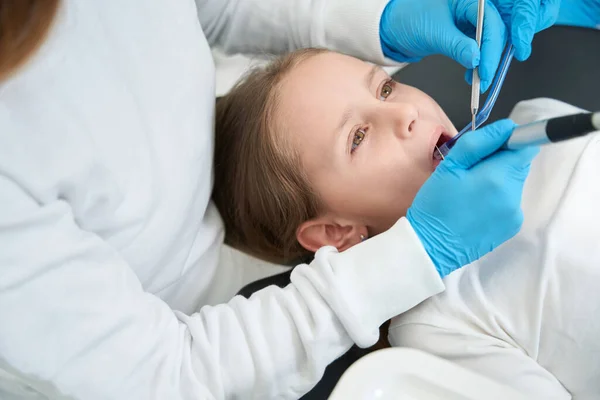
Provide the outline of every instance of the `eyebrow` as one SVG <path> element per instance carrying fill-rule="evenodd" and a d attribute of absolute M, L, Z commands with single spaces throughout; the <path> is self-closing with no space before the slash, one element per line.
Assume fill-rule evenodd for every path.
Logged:
<path fill-rule="evenodd" d="M 383 71 L 383 69 L 378 65 L 373 65 L 365 76 L 364 81 L 365 86 L 369 88 L 372 86 L 374 79 L 378 72 Z M 336 131 L 340 131 L 346 124 L 353 115 L 353 110 L 349 106 L 344 112 Z"/>
<path fill-rule="evenodd" d="M 365 76 L 365 83 L 366 87 L 371 87 L 375 76 L 378 72 L 383 71 L 381 67 L 378 65 L 374 65 Z"/>

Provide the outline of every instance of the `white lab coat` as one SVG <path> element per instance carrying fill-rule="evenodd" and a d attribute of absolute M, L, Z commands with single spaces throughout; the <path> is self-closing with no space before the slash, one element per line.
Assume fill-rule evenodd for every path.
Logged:
<path fill-rule="evenodd" d="M 445 280 L 447 290 L 392 321 L 389 337 L 392 345 L 419 348 L 491 377 L 526 393 L 533 399 L 600 399 L 600 132 L 583 138 L 544 147 L 534 162 L 525 187 L 522 205 L 525 217 L 523 228 L 518 235 L 471 265 L 449 275 Z M 579 112 L 576 108 L 554 100 L 537 99 L 521 103 L 513 110 L 512 119 L 521 123 Z"/>
<path fill-rule="evenodd" d="M 43 47 L 15 77 L 0 84 L 0 398 L 150 399 L 297 398 L 319 380 L 325 367 L 355 342 L 365 347 L 377 341 L 379 324 L 443 289 L 443 283 L 407 220 L 401 219 L 391 230 L 340 255 L 332 248 L 321 249 L 311 266 L 298 266 L 287 289 L 269 288 L 249 299 L 235 298 L 225 304 L 203 307 L 223 295 L 217 290 L 228 277 L 216 269 L 223 236 L 221 219 L 210 201 L 213 141 L 214 69 L 208 44 L 218 45 L 231 52 L 283 51 L 302 46 L 325 46 L 383 63 L 378 34 L 379 18 L 387 0 L 255 0 L 200 0 L 92 1 L 64 0 L 55 26 Z"/>

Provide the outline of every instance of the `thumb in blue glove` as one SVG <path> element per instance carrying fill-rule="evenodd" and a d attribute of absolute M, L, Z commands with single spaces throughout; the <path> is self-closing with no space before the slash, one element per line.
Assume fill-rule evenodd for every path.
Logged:
<path fill-rule="evenodd" d="M 501 120 L 482 129 L 464 135 L 421 188 L 407 212 L 407 218 L 429 254 L 442 278 L 451 272 L 478 259 L 512 237 L 519 231 L 523 221 L 521 202 L 523 188 L 533 159 L 540 150 L 536 146 L 519 150 L 499 150 L 508 139 L 515 126 L 511 120 Z"/>
<path fill-rule="evenodd" d="M 481 53 L 474 38 L 477 19 L 477 0 L 391 0 L 383 11 L 380 24 L 380 36 L 383 52 L 388 57 L 400 62 L 412 62 L 433 54 L 440 54 L 450 57 L 468 69 L 479 66 L 482 92 L 487 90 L 492 81 L 503 51 L 506 40 L 506 28 L 499 13 L 492 3 L 487 2 L 484 17 Z"/>

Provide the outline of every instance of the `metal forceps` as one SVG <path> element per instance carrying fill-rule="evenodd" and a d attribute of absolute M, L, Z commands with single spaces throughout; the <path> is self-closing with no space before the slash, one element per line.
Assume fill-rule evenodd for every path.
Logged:
<path fill-rule="evenodd" d="M 475 130 L 476 119 L 476 115 L 479 109 L 480 86 L 479 67 L 475 67 L 473 71 L 472 81 L 471 102 L 472 129 Z M 478 0 L 478 8 L 476 30 L 476 41 L 479 49 L 481 52 L 481 47 L 483 24 L 485 5 L 485 0 Z"/>
<path fill-rule="evenodd" d="M 514 47 L 509 43 L 504 52 L 498 69 L 491 86 L 490 92 L 485 101 L 484 105 L 479 111 L 475 120 L 475 129 L 479 128 L 488 118 L 494 106 L 505 79 L 514 54 Z M 434 157 L 439 160 L 444 158 L 462 135 L 472 130 L 472 123 L 470 123 L 454 137 L 439 147 Z"/>

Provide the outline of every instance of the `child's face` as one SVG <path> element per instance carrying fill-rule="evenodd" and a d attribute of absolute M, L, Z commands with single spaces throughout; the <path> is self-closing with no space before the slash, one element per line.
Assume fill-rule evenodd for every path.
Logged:
<path fill-rule="evenodd" d="M 280 86 L 276 123 L 285 139 L 298 152 L 309 182 L 324 203 L 326 216 L 336 223 L 361 225 L 368 228 L 370 234 L 377 234 L 391 227 L 407 210 L 420 187 L 432 173 L 437 165 L 432 156 L 434 147 L 442 135 L 448 138 L 456 134 L 456 129 L 436 102 L 418 89 L 398 83 L 391 83 L 385 71 L 354 58 L 334 53 L 323 53 L 303 61 L 288 74 Z"/>

